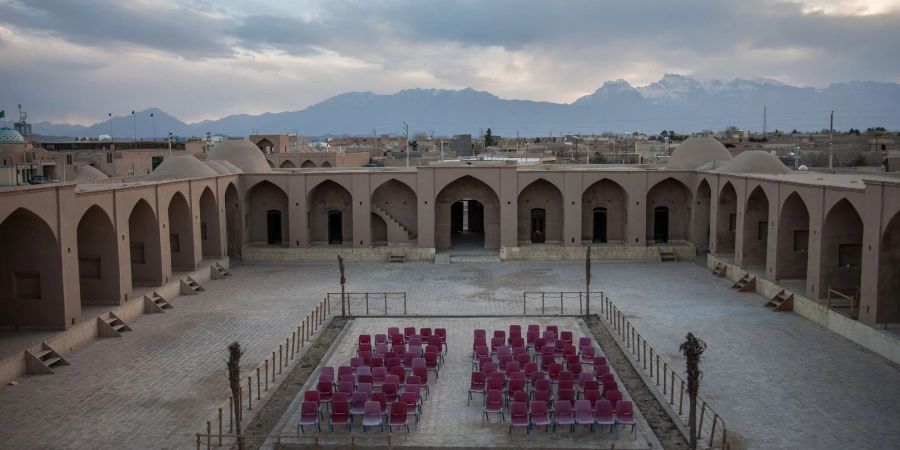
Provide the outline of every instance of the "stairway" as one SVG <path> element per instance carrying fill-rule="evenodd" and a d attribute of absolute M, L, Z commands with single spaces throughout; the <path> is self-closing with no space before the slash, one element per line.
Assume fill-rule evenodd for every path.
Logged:
<path fill-rule="evenodd" d="M 672 248 L 663 247 L 658 248 L 659 256 L 659 262 L 677 262 L 677 256 Z"/>
<path fill-rule="evenodd" d="M 388 258 L 388 262 L 392 262 L 403 263 L 405 262 L 406 258 L 404 254 L 390 254 Z"/>
<path fill-rule="evenodd" d="M 783 289 L 764 306 L 769 307 L 774 307 L 772 311 L 793 311 L 793 303 L 794 295 L 793 293 L 789 293 Z"/>
<path fill-rule="evenodd" d="M 196 295 L 205 290 L 192 277 L 188 276 L 185 278 L 180 280 L 180 290 L 182 295 Z"/>
<path fill-rule="evenodd" d="M 26 359 L 26 374 L 51 374 L 55 373 L 51 367 L 67 365 L 71 364 L 58 353 L 45 343 L 42 343 L 42 350 L 34 353 L 28 350 L 25 351 Z"/>
<path fill-rule="evenodd" d="M 756 277 L 751 275 L 750 273 L 746 273 L 743 277 L 738 280 L 731 288 L 736 289 L 740 292 L 751 292 L 755 290 L 756 282 Z"/>
<path fill-rule="evenodd" d="M 214 264 L 210 266 L 210 273 L 211 279 L 223 279 L 231 276 L 230 272 L 218 263 L 214 263 Z"/>
<path fill-rule="evenodd" d="M 98 333 L 100 337 L 121 337 L 123 332 L 131 331 L 130 327 L 113 313 L 109 312 L 106 317 L 98 317 Z"/>
<path fill-rule="evenodd" d="M 727 266 L 721 263 L 716 263 L 712 271 L 714 275 L 715 275 L 721 278 L 721 277 L 725 277 L 727 272 Z"/>
<path fill-rule="evenodd" d="M 173 309 L 174 307 L 169 303 L 160 295 L 155 291 L 153 291 L 152 294 L 144 295 L 145 313 L 164 313 L 166 309 Z"/>
<path fill-rule="evenodd" d="M 388 242 L 407 242 L 416 238 L 417 236 L 409 231 L 409 230 L 394 217 L 382 208 L 373 203 L 371 206 L 372 211 L 377 214 L 385 220 L 387 227 L 387 236 Z"/>

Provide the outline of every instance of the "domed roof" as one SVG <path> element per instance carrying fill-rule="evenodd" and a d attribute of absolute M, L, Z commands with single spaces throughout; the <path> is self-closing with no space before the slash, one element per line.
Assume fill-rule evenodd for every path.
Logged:
<path fill-rule="evenodd" d="M 244 173 L 243 170 L 242 170 L 227 160 L 217 160 L 216 162 L 220 163 L 222 166 L 229 170 L 233 174 L 239 174 Z"/>
<path fill-rule="evenodd" d="M 25 139 L 19 132 L 14 129 L 6 127 L 2 127 L 4 128 L 0 128 L 0 143 L 25 143 Z"/>
<path fill-rule="evenodd" d="M 789 168 L 782 163 L 777 157 L 763 150 L 749 150 L 739 154 L 731 161 L 716 170 L 717 172 L 732 173 L 771 174 L 783 174 L 793 172 Z"/>
<path fill-rule="evenodd" d="M 217 172 L 193 156 L 187 155 L 183 155 L 166 159 L 154 170 L 145 179 L 152 180 L 181 179 L 217 176 Z"/>
<path fill-rule="evenodd" d="M 221 175 L 228 175 L 232 174 L 232 171 L 226 167 L 219 161 L 211 160 L 206 160 L 205 164 Z"/>
<path fill-rule="evenodd" d="M 270 168 L 261 150 L 248 140 L 238 139 L 240 140 L 225 140 L 215 145 L 209 155 L 209 160 L 224 160 L 230 162 L 239 168 L 245 173 L 265 173 L 270 172 Z"/>
<path fill-rule="evenodd" d="M 733 159 L 732 155 L 723 144 L 714 138 L 710 137 L 702 137 L 697 136 L 688 138 L 677 147 L 667 163 L 667 168 L 674 169 L 693 170 L 707 163 L 715 161 L 729 161 Z"/>
<path fill-rule="evenodd" d="M 102 179 L 106 179 L 109 177 L 98 169 L 90 165 L 80 165 L 75 167 L 75 181 L 84 181 Z"/>

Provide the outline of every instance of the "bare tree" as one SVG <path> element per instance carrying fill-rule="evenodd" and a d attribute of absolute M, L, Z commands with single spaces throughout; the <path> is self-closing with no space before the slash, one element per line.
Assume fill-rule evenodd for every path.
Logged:
<path fill-rule="evenodd" d="M 590 315 L 590 294 L 591 272 L 591 252 L 592 246 L 590 243 L 587 248 L 585 260 L 585 269 L 586 291 L 585 319 L 588 319 Z"/>
<path fill-rule="evenodd" d="M 229 357 L 227 364 L 227 368 L 230 387 L 232 393 L 235 430 L 238 437 L 238 446 L 239 450 L 244 450 L 244 445 L 241 428 L 241 390 L 240 359 L 242 355 L 241 345 L 236 341 L 228 345 Z"/>
<path fill-rule="evenodd" d="M 346 317 L 345 302 L 345 268 L 342 256 L 338 255 L 337 257 L 338 261 L 340 275 L 341 293 L 341 305 L 342 317 Z"/>
<path fill-rule="evenodd" d="M 700 357 L 704 352 L 706 348 L 706 343 L 689 332 L 686 337 L 686 341 L 679 346 L 680 350 L 686 361 L 687 371 L 687 388 L 690 402 L 689 409 L 689 418 L 690 448 L 696 450 L 699 436 L 697 436 L 696 411 L 696 406 L 700 380 L 702 377 L 702 372 L 699 368 Z"/>

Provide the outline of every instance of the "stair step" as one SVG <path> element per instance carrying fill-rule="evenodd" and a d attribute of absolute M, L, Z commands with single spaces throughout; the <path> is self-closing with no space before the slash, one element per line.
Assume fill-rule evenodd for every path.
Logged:
<path fill-rule="evenodd" d="M 35 356 L 39 359 L 44 360 L 45 356 L 50 355 L 54 352 L 54 351 L 45 349 L 35 353 Z"/>
<path fill-rule="evenodd" d="M 126 329 L 126 325 L 122 323 L 118 323 L 120 324 L 112 325 L 112 328 L 117 331 L 122 331 L 125 327 Z"/>
<path fill-rule="evenodd" d="M 62 358 L 58 357 L 53 357 L 46 359 L 42 360 L 46 366 L 51 367 L 62 360 Z"/>

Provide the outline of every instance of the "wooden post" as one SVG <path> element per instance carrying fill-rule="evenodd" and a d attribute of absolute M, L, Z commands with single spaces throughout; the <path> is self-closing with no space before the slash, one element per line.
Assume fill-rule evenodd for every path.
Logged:
<path fill-rule="evenodd" d="M 296 351 L 296 333 L 292 331 L 290 349 L 291 347 L 291 358 L 293 359 L 295 355 Z"/>
<path fill-rule="evenodd" d="M 543 292 L 541 292 L 541 308 L 542 314 L 545 314 L 545 293 Z"/>
<path fill-rule="evenodd" d="M 233 397 L 229 397 L 229 433 L 233 433 L 233 420 L 234 416 L 233 412 L 234 406 L 234 399 Z"/>
<path fill-rule="evenodd" d="M 369 306 L 369 294 L 367 291 L 365 294 L 366 312 L 366 316 L 368 316 L 370 315 Z"/>
<path fill-rule="evenodd" d="M 681 384 L 679 398 L 679 413 L 678 411 L 679 417 L 682 413 L 683 405 L 684 381 L 682 380 L 681 379 Z"/>
<path fill-rule="evenodd" d="M 275 380 L 276 371 L 275 356 L 276 354 L 274 350 L 272 353 L 272 382 L 276 381 Z"/>
<path fill-rule="evenodd" d="M 198 433 L 196 435 L 196 450 L 201 450 L 201 435 L 202 434 Z"/>
<path fill-rule="evenodd" d="M 403 296 L 404 314 L 404 316 L 407 315 L 407 301 L 406 294 L 404 291 Z"/>
<path fill-rule="evenodd" d="M 279 364 L 278 370 L 279 376 L 282 372 L 283 368 L 283 351 L 282 346 L 283 345 L 279 344 L 279 351 L 278 349 L 279 360 L 278 358 Z"/>
<path fill-rule="evenodd" d="M 384 293 L 383 298 L 384 296 L 384 316 L 387 316 L 388 314 L 388 310 L 387 293 Z"/>
<path fill-rule="evenodd" d="M 284 363 L 286 368 L 288 366 L 289 354 L 288 350 L 290 342 L 290 338 L 286 337 L 284 346 L 285 350 Z"/>
<path fill-rule="evenodd" d="M 247 378 L 248 384 L 248 410 L 252 410 L 252 376 L 248 376 Z"/>
<path fill-rule="evenodd" d="M 659 386 L 659 354 L 657 354 L 656 359 L 656 385 Z"/>
<path fill-rule="evenodd" d="M 560 296 L 560 304 L 561 310 L 560 314 L 563 315 L 564 313 L 563 295 L 561 291 Z"/>
<path fill-rule="evenodd" d="M 222 446 L 223 423 L 222 417 L 223 413 L 223 412 L 223 411 L 222 407 L 218 408 L 218 446 Z"/>
<path fill-rule="evenodd" d="M 731 447 L 727 445 L 727 427 L 726 429 L 723 423 L 722 434 L 722 445 L 721 443 L 722 448 L 727 450 Z"/>
<path fill-rule="evenodd" d="M 711 429 L 711 433 L 709 443 L 709 447 L 711 448 L 713 444 L 714 436 L 716 429 L 717 422 L 718 418 L 718 414 L 714 414 L 714 418 Z"/>
<path fill-rule="evenodd" d="M 207 433 L 206 436 L 206 440 L 207 448 L 211 448 L 211 441 L 212 443 L 211 434 L 211 422 L 207 421 L 206 425 L 206 429 Z"/>
<path fill-rule="evenodd" d="M 265 390 L 268 391 L 269 381 L 269 362 L 267 358 L 264 362 L 265 370 Z"/>
<path fill-rule="evenodd" d="M 523 290 L 522 300 L 523 298 L 523 315 L 526 315 L 527 313 L 526 298 L 526 294 Z"/>
<path fill-rule="evenodd" d="M 671 374 L 670 381 L 670 387 L 669 385 L 670 391 L 670 404 L 674 406 L 674 383 L 675 375 L 674 370 L 669 373 Z"/>
<path fill-rule="evenodd" d="M 301 325 L 297 328 L 300 329 L 301 342 L 301 346 L 305 344 L 305 325 L 301 320 Z"/>
<path fill-rule="evenodd" d="M 261 398 L 261 391 L 260 386 L 261 388 L 260 372 L 260 368 L 258 365 L 256 369 L 257 385 L 257 399 L 260 400 Z"/>

